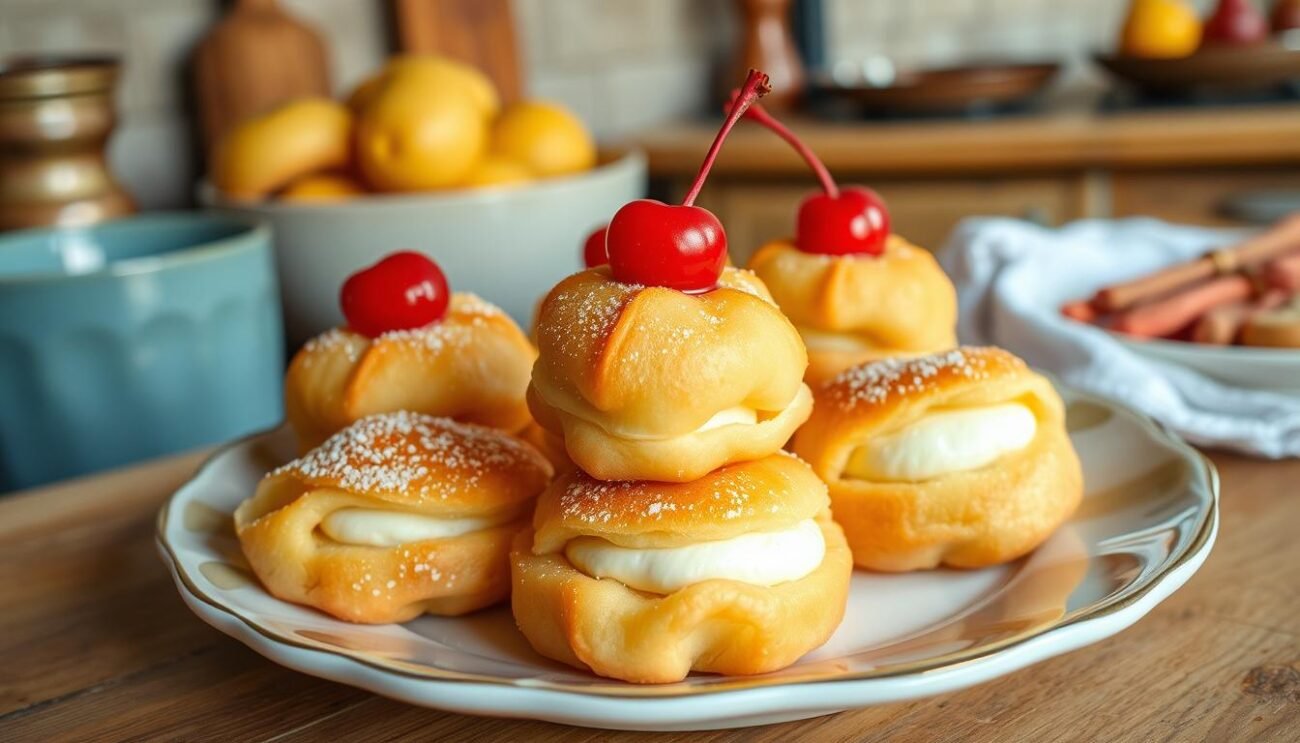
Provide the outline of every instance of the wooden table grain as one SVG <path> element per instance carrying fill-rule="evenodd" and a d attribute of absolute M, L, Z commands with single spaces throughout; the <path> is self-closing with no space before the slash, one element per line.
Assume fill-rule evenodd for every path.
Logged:
<path fill-rule="evenodd" d="M 435 740 L 713 741 L 860 740 L 1068 740 L 1161 741 L 1300 740 L 1300 461 L 1263 462 L 1222 454 L 1212 456 L 1223 476 L 1222 526 L 1217 545 L 1203 568 L 1187 585 L 1140 622 L 1115 637 L 963 692 L 755 729 L 673 734 L 612 733 L 537 722 L 477 718 L 417 708 L 280 668 L 201 622 L 183 606 L 156 551 L 153 538 L 156 510 L 196 467 L 202 455 L 194 454 L 0 499 L 0 740 L 176 740 L 265 741 L 430 739 Z"/>

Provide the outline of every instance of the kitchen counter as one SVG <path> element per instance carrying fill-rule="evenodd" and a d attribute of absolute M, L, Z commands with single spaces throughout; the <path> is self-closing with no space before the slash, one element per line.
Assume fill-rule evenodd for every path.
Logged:
<path fill-rule="evenodd" d="M 1296 579 L 1300 542 L 1293 533 L 1300 522 L 1300 461 L 1263 462 L 1225 454 L 1212 456 L 1222 475 L 1222 523 L 1217 545 L 1203 568 L 1188 584 L 1132 627 L 1113 638 L 962 692 L 768 727 L 694 734 L 609 733 L 527 721 L 475 718 L 418 708 L 290 671 L 263 658 L 195 618 L 180 600 L 154 543 L 155 515 L 168 496 L 192 473 L 204 455 L 192 454 L 0 499 L 0 659 L 0 740 L 370 740 L 409 737 L 452 740 L 781 741 L 803 738 L 990 740 L 1300 740 L 1300 586 Z"/>
<path fill-rule="evenodd" d="M 946 118 L 901 121 L 832 123 L 795 117 L 787 122 L 817 153 L 833 172 L 886 176 L 1016 172 L 1094 168 L 1107 169 L 1300 164 L 1300 104 L 1281 103 L 1262 106 L 1155 109 L 1105 113 L 1081 109 L 974 120 Z M 729 138 L 712 172 L 721 176 L 807 176 L 807 166 L 786 143 L 754 124 L 737 127 Z M 624 144 L 646 150 L 652 177 L 693 177 L 717 130 L 716 121 L 660 127 Z"/>
<path fill-rule="evenodd" d="M 1010 216 L 1052 226 L 1087 217 L 1152 216 L 1170 221 L 1209 225 L 1241 225 L 1243 217 L 1267 221 L 1277 215 L 1260 217 L 1260 203 L 1277 204 L 1268 194 L 1293 193 L 1295 209 L 1300 202 L 1300 102 L 1267 105 L 1098 112 L 1090 108 L 1066 106 L 1046 112 L 978 120 L 952 119 L 834 123 L 796 118 L 788 122 L 823 159 L 840 182 L 870 184 L 886 198 L 895 230 L 921 246 L 938 249 L 958 222 L 969 216 Z M 738 126 L 726 144 L 698 203 L 716 213 L 726 226 L 734 260 L 741 264 L 765 241 L 791 234 L 796 204 L 816 186 L 808 167 L 782 140 L 754 124 Z M 674 200 L 685 192 L 715 134 L 716 122 L 692 122 L 657 128 L 620 145 L 644 149 L 657 196 Z"/>

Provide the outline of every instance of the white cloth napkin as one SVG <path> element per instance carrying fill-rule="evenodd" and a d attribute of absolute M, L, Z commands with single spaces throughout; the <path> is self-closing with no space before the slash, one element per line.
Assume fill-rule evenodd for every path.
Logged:
<path fill-rule="evenodd" d="M 1126 403 L 1167 425 L 1189 441 L 1202 446 L 1227 448 L 1271 458 L 1300 456 L 1300 397 L 1227 386 L 1188 368 L 1137 355 L 1103 330 L 1062 318 L 1058 309 L 1066 301 L 1088 297 L 1099 287 L 1136 277 L 1239 239 L 1242 233 L 1172 225 L 1149 219 L 1079 221 L 1059 229 L 1049 229 L 1013 219 L 975 218 L 961 223 L 938 257 L 957 288 L 960 314 L 958 333 L 963 344 L 1000 345 L 1022 356 L 1029 364 L 1052 372 L 1069 385 Z"/>

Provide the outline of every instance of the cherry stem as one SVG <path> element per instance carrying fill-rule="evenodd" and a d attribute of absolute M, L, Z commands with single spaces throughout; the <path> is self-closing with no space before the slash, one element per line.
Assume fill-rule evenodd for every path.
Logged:
<path fill-rule="evenodd" d="M 751 104 L 771 90 L 767 75 L 761 71 L 750 69 L 744 84 L 739 93 L 733 98 L 728 115 L 715 138 L 688 193 L 682 202 L 682 206 L 692 206 L 703 186 L 709 172 L 721 149 L 723 143 L 731 130 L 744 114 Z"/>
<path fill-rule="evenodd" d="M 838 186 L 824 164 L 816 155 L 809 146 L 800 139 L 795 133 L 774 117 L 760 105 L 756 103 L 748 109 L 745 116 L 764 126 L 775 133 L 793 147 L 815 173 L 825 193 L 832 198 L 837 198 L 839 194 Z"/>

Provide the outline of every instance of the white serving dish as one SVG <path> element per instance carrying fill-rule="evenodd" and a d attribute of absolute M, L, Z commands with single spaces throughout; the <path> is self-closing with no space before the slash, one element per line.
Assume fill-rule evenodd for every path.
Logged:
<path fill-rule="evenodd" d="M 590 231 L 606 223 L 624 203 L 643 196 L 646 188 L 646 159 L 637 151 L 578 175 L 544 180 L 522 186 L 407 194 L 372 194 L 327 204 L 300 204 L 271 201 L 255 202 L 228 201 L 207 183 L 199 187 L 200 200 L 208 206 L 264 220 L 272 226 L 288 338 L 292 347 L 343 320 L 337 303 L 339 288 L 348 275 L 396 250 L 415 250 L 433 257 L 444 269 L 453 290 L 472 291 L 503 308 L 526 329 L 539 299 L 563 277 L 581 268 L 582 245 Z"/>
<path fill-rule="evenodd" d="M 185 602 L 204 620 L 281 665 L 415 704 L 462 713 L 538 719 L 583 726 L 646 730 L 731 728 L 813 717 L 855 707 L 901 701 L 968 687 L 1101 640 L 1126 628 L 1184 583 L 1207 558 L 1218 527 L 1218 486 L 1216 472 L 1200 454 L 1155 423 L 1112 403 L 1065 390 L 1070 434 L 1083 462 L 1087 495 L 1075 516 L 1034 554 L 1008 565 L 977 571 L 944 570 L 896 575 L 855 572 L 846 618 L 830 641 L 786 670 L 755 677 L 692 675 L 680 683 L 641 686 L 605 679 L 540 658 L 527 646 L 504 606 L 457 619 L 424 617 L 402 625 L 355 626 L 269 596 L 249 573 L 233 534 L 230 515 L 267 470 L 293 455 L 293 439 L 284 429 L 238 442 L 216 454 L 161 510 L 157 541 Z"/>
<path fill-rule="evenodd" d="M 1219 346 L 1158 339 L 1140 340 L 1117 333 L 1112 333 L 1121 343 L 1137 353 L 1158 360 L 1188 367 L 1224 383 L 1243 388 L 1266 390 L 1300 396 L 1300 350 L 1236 346 Z"/>

